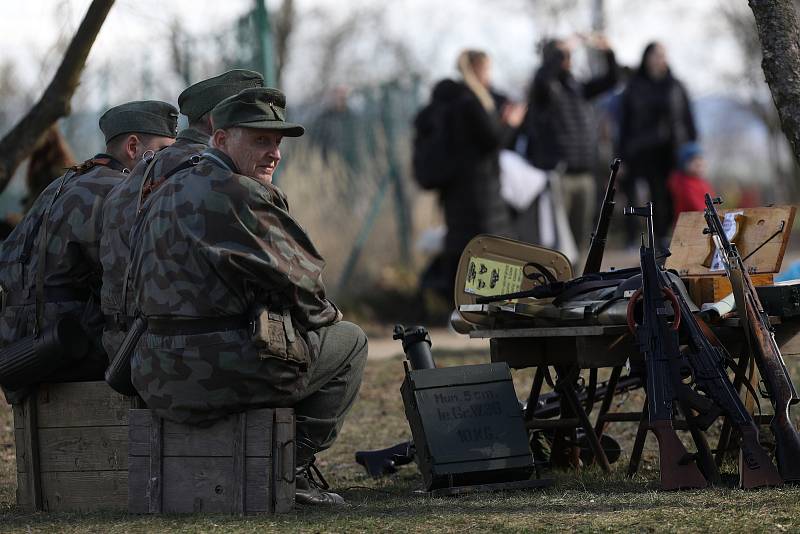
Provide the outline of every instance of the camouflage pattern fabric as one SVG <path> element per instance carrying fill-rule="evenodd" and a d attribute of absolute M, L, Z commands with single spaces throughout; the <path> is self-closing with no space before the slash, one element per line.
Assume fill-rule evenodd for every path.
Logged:
<path fill-rule="evenodd" d="M 103 232 L 100 242 L 100 258 L 102 265 L 101 309 L 104 315 L 118 319 L 116 326 L 106 325 L 103 334 L 103 345 L 108 355 L 113 358 L 124 338 L 127 327 L 123 327 L 126 317 L 133 316 L 133 298 L 126 298 L 126 310 L 122 305 L 123 279 L 130 256 L 129 235 L 139 210 L 140 195 L 159 185 L 162 177 L 192 156 L 201 154 L 207 147 L 208 135 L 191 128 L 187 128 L 179 133 L 175 142 L 154 155 L 153 164 L 149 171 L 148 184 L 144 184 L 146 168 L 150 167 L 150 159 L 139 162 L 126 180 L 118 184 L 108 195 L 102 210 Z"/>
<path fill-rule="evenodd" d="M 0 343 L 4 345 L 33 334 L 35 315 L 34 301 L 42 222 L 49 206 L 63 180 L 61 191 L 50 209 L 47 225 L 47 243 L 44 282 L 45 288 L 67 288 L 85 291 L 91 295 L 88 301 L 78 300 L 45 303 L 43 325 L 53 324 L 60 315 L 72 315 L 80 321 L 92 343 L 89 355 L 80 368 L 67 370 L 56 379 L 100 379 L 108 362 L 101 343 L 103 320 L 99 304 L 101 264 L 99 258 L 102 204 L 108 192 L 124 178 L 122 165 L 106 155 L 100 154 L 94 158 L 109 158 L 109 165 L 93 165 L 87 170 L 69 170 L 63 177 L 52 182 L 39 197 L 31 209 L 0 248 L 0 284 L 10 293 L 28 300 L 19 304 L 6 306 L 0 318 Z"/>
<path fill-rule="evenodd" d="M 219 150 L 209 149 L 197 165 L 172 176 L 148 198 L 131 234 L 135 246 L 132 253 L 131 284 L 137 310 L 147 317 L 198 318 L 248 316 L 257 303 L 275 307 L 277 302 L 289 310 L 294 328 L 308 348 L 311 369 L 320 356 L 319 328 L 334 324 L 342 316 L 326 297 L 322 279 L 324 261 L 301 226 L 290 216 L 284 194 L 276 187 L 236 173 L 232 161 Z M 256 348 L 248 328 L 193 335 L 158 335 L 148 332 L 141 338 L 132 362 L 132 382 L 148 406 L 164 417 L 178 422 L 201 423 L 230 413 L 260 406 L 289 406 L 304 394 L 310 382 L 309 372 L 291 361 Z"/>

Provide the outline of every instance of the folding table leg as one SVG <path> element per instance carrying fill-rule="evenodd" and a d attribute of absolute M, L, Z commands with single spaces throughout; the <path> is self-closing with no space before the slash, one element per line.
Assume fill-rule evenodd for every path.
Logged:
<path fill-rule="evenodd" d="M 607 390 L 601 405 L 596 422 L 594 430 L 599 440 L 603 435 L 606 422 L 605 421 L 605 416 L 609 410 L 614 397 L 616 388 L 622 371 L 622 366 L 617 366 L 613 368 L 607 384 Z"/>
<path fill-rule="evenodd" d="M 649 427 L 649 419 L 647 405 L 647 397 L 645 397 L 642 410 L 642 414 L 633 447 L 632 451 L 627 476 L 632 477 L 637 473 L 645 441 Z"/>
<path fill-rule="evenodd" d="M 560 380 L 558 385 L 562 392 L 562 396 L 567 402 L 572 410 L 579 420 L 584 430 L 586 438 L 592 450 L 595 459 L 602 469 L 607 473 L 611 471 L 609 462 L 602 447 L 586 412 L 580 402 L 570 379 L 571 373 Z"/>

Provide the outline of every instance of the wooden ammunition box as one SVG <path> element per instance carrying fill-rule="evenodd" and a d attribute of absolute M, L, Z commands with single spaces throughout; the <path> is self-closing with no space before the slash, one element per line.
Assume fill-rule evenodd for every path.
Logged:
<path fill-rule="evenodd" d="M 408 370 L 401 390 L 406 412 L 416 447 L 418 464 L 428 490 L 450 489 L 460 487 L 526 481 L 533 473 L 533 462 L 522 412 L 514 390 L 509 367 L 504 363 L 487 364 L 416 370 Z"/>
<path fill-rule="evenodd" d="M 700 276 L 686 277 L 682 278 L 686 285 L 692 300 L 699 306 L 703 303 L 717 302 L 731 293 L 732 289 L 729 279 L 724 274 L 717 276 Z M 774 274 L 770 273 L 763 274 L 751 274 L 750 278 L 754 286 L 767 286 L 773 284 Z"/>
<path fill-rule="evenodd" d="M 22 404 L 13 406 L 17 462 L 17 503 L 25 511 L 67 511 L 126 510 L 128 502 L 128 413 L 133 400 L 115 392 L 104 382 L 41 384 Z"/>
<path fill-rule="evenodd" d="M 206 428 L 175 423 L 161 419 L 150 409 L 130 409 L 128 472 L 128 512 L 133 513 L 194 513 L 203 512 L 243 514 L 287 512 L 293 508 L 295 488 L 294 467 L 295 430 L 293 409 L 279 408 L 254 410 L 229 416 Z"/>

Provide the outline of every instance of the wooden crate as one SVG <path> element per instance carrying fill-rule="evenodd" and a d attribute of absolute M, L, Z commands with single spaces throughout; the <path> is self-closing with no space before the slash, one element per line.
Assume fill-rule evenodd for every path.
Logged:
<path fill-rule="evenodd" d="M 704 303 L 717 302 L 731 293 L 732 289 L 729 279 L 724 274 L 717 276 L 701 276 L 683 277 L 692 300 L 699 306 Z M 770 273 L 764 274 L 751 274 L 750 277 L 754 286 L 771 285 L 774 283 L 774 274 Z"/>
<path fill-rule="evenodd" d="M 104 382 L 42 384 L 22 404 L 13 406 L 17 463 L 17 503 L 25 511 L 72 511 L 123 510 L 127 509 L 128 416 L 133 400 L 116 393 Z"/>
<path fill-rule="evenodd" d="M 796 206 L 775 206 L 769 207 L 734 209 L 719 209 L 718 213 L 722 217 L 729 212 L 744 212 L 740 220 L 740 233 L 733 240 L 743 258 L 750 256 L 744 262 L 750 274 L 779 273 L 793 225 L 796 211 Z M 666 267 L 677 271 L 681 277 L 689 277 L 707 275 L 724 275 L 724 272 L 712 272 L 705 263 L 715 248 L 710 235 L 701 232 L 707 226 L 702 212 L 683 212 L 679 216 L 674 229 L 670 247 L 671 254 L 666 261 Z"/>
<path fill-rule="evenodd" d="M 128 473 L 129 496 L 127 509 L 131 513 L 176 513 L 219 512 L 239 515 L 257 513 L 282 513 L 292 509 L 294 502 L 294 414 L 291 408 L 253 410 L 229 416 L 206 428 L 174 423 L 160 418 L 151 410 L 134 409 L 130 411 Z"/>

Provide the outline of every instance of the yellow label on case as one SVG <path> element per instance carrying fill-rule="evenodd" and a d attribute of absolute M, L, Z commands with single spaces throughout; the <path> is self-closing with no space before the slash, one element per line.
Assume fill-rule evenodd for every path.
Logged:
<path fill-rule="evenodd" d="M 523 266 L 473 256 L 470 260 L 464 289 L 465 293 L 483 296 L 499 295 L 521 291 L 523 276 Z"/>

